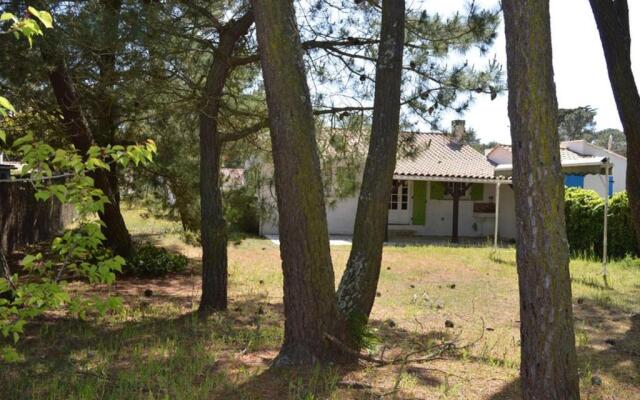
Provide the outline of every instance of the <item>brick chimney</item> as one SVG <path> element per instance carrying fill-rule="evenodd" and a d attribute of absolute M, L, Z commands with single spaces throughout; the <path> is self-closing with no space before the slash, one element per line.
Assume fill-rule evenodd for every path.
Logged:
<path fill-rule="evenodd" d="M 454 141 L 458 143 L 462 143 L 464 139 L 465 131 L 465 120 L 453 120 L 452 123 L 452 137 Z"/>

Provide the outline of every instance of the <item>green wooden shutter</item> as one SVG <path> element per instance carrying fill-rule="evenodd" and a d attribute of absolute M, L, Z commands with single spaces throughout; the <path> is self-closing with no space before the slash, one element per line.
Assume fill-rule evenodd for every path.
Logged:
<path fill-rule="evenodd" d="M 476 201 L 482 201 L 484 197 L 483 188 L 484 190 L 484 184 L 478 183 L 474 183 L 471 187 L 471 200 Z"/>
<path fill-rule="evenodd" d="M 413 199 L 412 222 L 413 225 L 425 225 L 426 219 L 426 212 L 427 190 L 425 181 L 414 181 L 413 188 Z"/>
<path fill-rule="evenodd" d="M 441 182 L 431 182 L 431 196 L 430 196 L 432 200 L 440 200 L 444 199 L 445 191 L 445 187 L 443 183 Z"/>

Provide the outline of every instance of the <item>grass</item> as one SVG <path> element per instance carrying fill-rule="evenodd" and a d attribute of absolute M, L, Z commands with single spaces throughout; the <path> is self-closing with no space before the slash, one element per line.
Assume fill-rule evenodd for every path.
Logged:
<path fill-rule="evenodd" d="M 327 399 L 372 399 L 386 393 L 384 398 L 457 399 L 518 399 L 519 337 L 518 290 L 514 251 L 511 247 L 494 254 L 489 247 L 411 246 L 385 246 L 379 290 L 372 316 L 372 325 L 389 355 L 400 354 L 423 344 L 459 336 L 462 344 L 481 339 L 473 346 L 454 357 L 423 364 L 379 367 L 368 365 L 347 368 L 331 367 L 278 371 L 268 370 L 268 363 L 276 356 L 283 334 L 282 280 L 278 247 L 266 239 L 247 239 L 229 246 L 230 309 L 201 323 L 194 316 L 199 294 L 199 248 L 185 245 L 179 238 L 173 223 L 140 216 L 140 210 L 127 210 L 127 222 L 138 237 L 186 254 L 190 259 L 191 271 L 163 279 L 123 279 L 110 291 L 124 297 L 126 306 L 122 313 L 88 321 L 52 314 L 30 325 L 25 339 L 18 344 L 25 361 L 0 367 L 0 397 L 10 399 Z M 627 261 L 609 264 L 611 289 L 603 287 L 599 262 L 578 258 L 571 263 L 577 348 L 580 366 L 582 398 L 594 399 L 640 399 L 640 268 Z M 333 246 L 332 252 L 337 282 L 349 255 L 349 246 Z M 72 288 L 83 293 L 105 295 L 108 289 L 76 283 Z M 351 389 L 345 382 L 365 383 L 367 388 Z M 601 378 L 603 384 L 595 387 L 590 381 L 595 374 Z M 152 288 L 154 295 L 147 300 L 141 293 Z M 455 323 L 453 328 L 445 328 L 446 319 Z"/>

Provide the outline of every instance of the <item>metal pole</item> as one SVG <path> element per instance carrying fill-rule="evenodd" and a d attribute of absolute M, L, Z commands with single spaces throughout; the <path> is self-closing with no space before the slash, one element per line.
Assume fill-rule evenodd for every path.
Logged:
<path fill-rule="evenodd" d="M 498 242 L 498 235 L 499 219 L 499 215 L 500 187 L 500 182 L 496 183 L 496 202 L 494 230 L 494 250 L 497 250 Z"/>
<path fill-rule="evenodd" d="M 605 169 L 606 176 L 605 181 L 605 194 L 604 215 L 603 244 L 603 266 L 602 271 L 605 287 L 609 288 L 608 281 L 608 271 L 607 267 L 608 257 L 608 219 L 609 197 L 609 189 L 610 171 L 611 165 L 609 159 L 607 159 L 607 163 Z M 607 148 L 610 152 L 612 148 L 613 136 L 614 135 L 610 134 Z"/>
<path fill-rule="evenodd" d="M 608 249 L 608 219 L 609 197 L 609 184 L 610 168 L 608 164 L 605 168 L 606 173 L 605 190 L 604 215 L 603 243 L 603 258 L 602 262 L 603 264 L 602 271 L 605 287 L 608 287 L 608 271 L 607 267 Z"/>

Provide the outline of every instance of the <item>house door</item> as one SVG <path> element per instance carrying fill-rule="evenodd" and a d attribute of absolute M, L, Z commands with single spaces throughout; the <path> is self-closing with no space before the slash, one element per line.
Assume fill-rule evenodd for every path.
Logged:
<path fill-rule="evenodd" d="M 388 222 L 392 225 L 409 225 L 411 220 L 410 209 L 409 182 L 405 181 L 393 180 L 392 186 L 391 197 L 389 203 L 389 211 Z"/>

